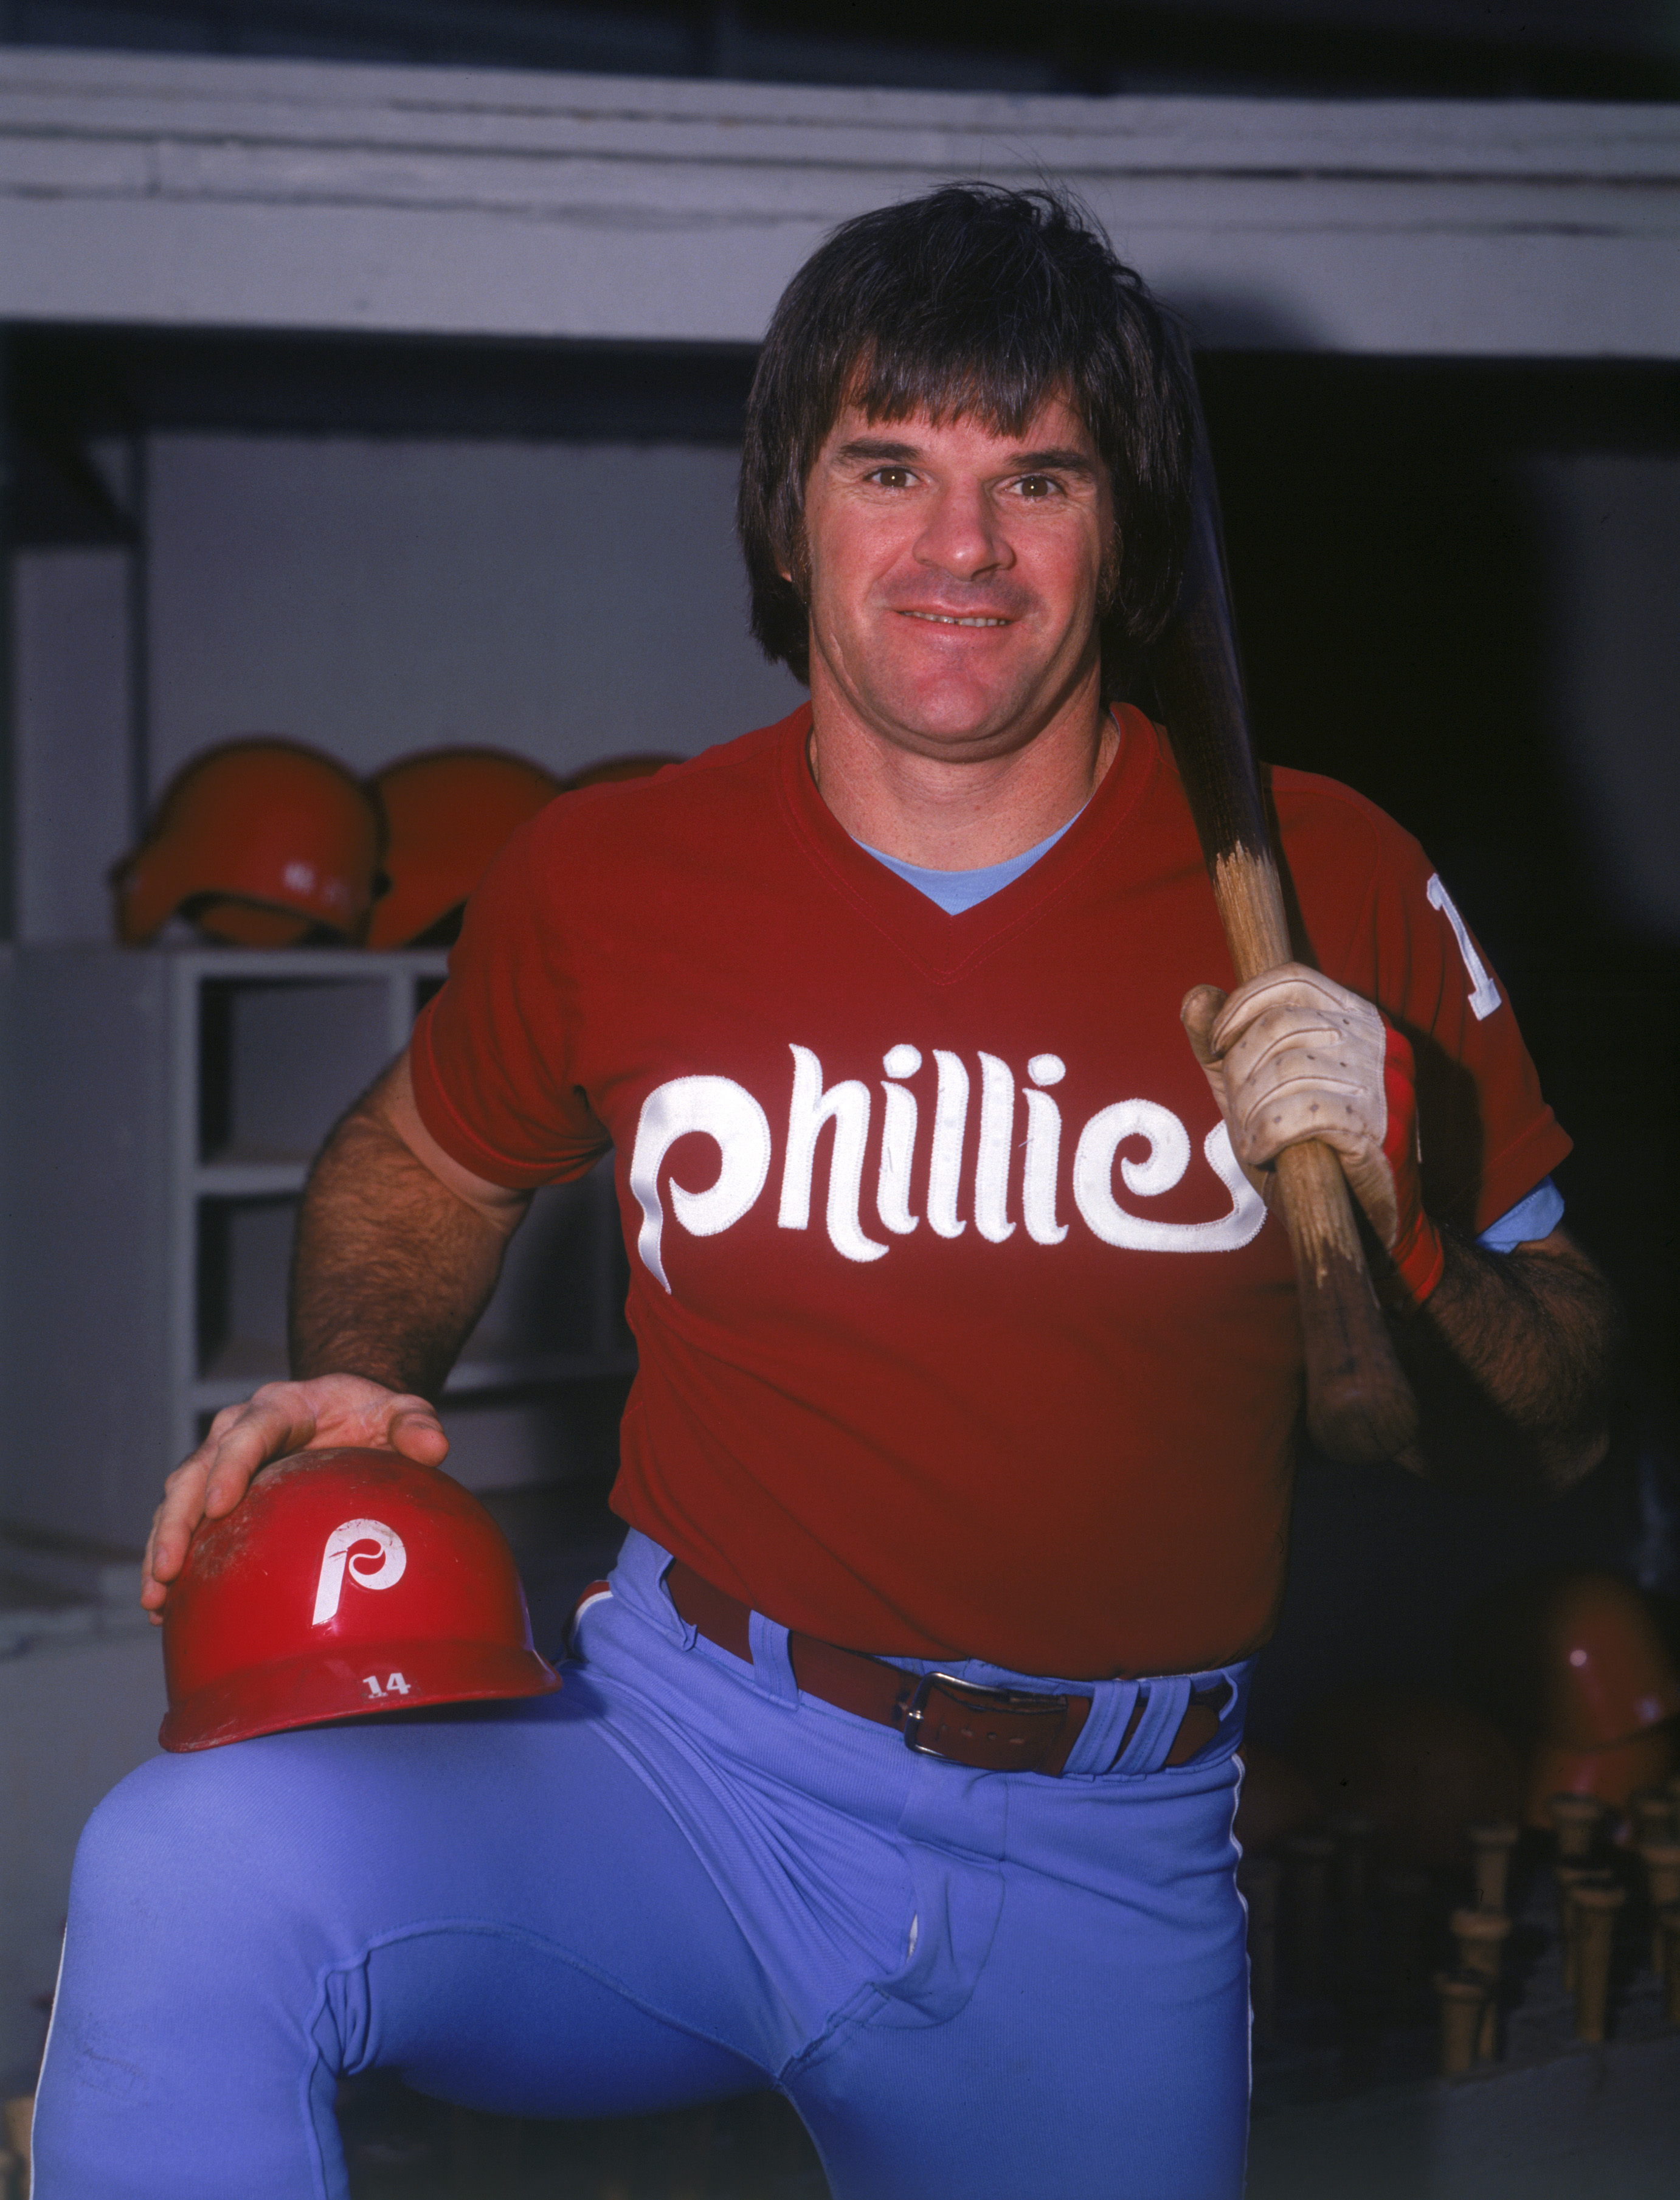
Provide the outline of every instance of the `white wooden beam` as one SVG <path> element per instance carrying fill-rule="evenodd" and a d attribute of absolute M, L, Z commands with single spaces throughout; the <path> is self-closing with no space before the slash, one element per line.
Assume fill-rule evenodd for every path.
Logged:
<path fill-rule="evenodd" d="M 835 221 L 953 176 L 1069 182 L 1107 224 L 1118 246 L 1215 345 L 1395 354 L 1655 357 L 1680 356 L 1680 110 L 1669 106 L 1182 99 L 1083 101 L 9 49 L 0 50 L 0 315 L 17 320 L 717 342 L 755 342 L 787 278 Z"/>

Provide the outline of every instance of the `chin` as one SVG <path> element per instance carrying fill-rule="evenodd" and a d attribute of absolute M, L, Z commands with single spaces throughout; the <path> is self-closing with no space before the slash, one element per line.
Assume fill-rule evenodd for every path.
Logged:
<path fill-rule="evenodd" d="M 922 709 L 904 705 L 887 713 L 887 722 L 899 728 L 905 737 L 928 744 L 930 748 L 944 750 L 964 745 L 990 743 L 1006 733 L 1016 717 L 1013 711 L 981 703 L 967 709 L 945 702 Z"/>
<path fill-rule="evenodd" d="M 1032 710 L 1032 693 L 966 676 L 947 667 L 918 668 L 917 676 L 887 685 L 876 684 L 874 699 L 882 720 L 936 740 L 978 739 L 1004 729 Z"/>

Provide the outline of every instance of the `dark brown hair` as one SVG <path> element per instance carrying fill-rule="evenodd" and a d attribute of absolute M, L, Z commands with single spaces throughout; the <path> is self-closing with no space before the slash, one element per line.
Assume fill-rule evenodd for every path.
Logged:
<path fill-rule="evenodd" d="M 1104 670 L 1112 690 L 1168 620 L 1177 594 L 1189 522 L 1194 401 L 1182 338 L 1138 274 L 1119 261 L 1097 224 L 1064 192 L 962 183 L 849 220 L 836 230 L 794 276 L 771 319 L 749 397 L 736 520 L 751 582 L 752 632 L 768 656 L 809 680 L 808 611 L 802 588 L 805 486 L 813 463 L 844 406 L 855 401 L 871 420 L 974 416 L 998 435 L 1020 435 L 1045 401 L 1061 397 L 1081 416 L 1110 474 L 1115 518 L 1103 616 Z"/>

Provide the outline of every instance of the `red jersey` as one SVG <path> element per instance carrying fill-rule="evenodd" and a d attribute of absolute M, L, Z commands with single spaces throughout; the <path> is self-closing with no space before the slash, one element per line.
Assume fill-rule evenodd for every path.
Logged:
<path fill-rule="evenodd" d="M 1142 713 L 1121 711 L 1121 752 L 1082 814 L 1025 875 L 953 917 L 852 841 L 822 804 L 805 763 L 809 709 L 652 778 L 569 793 L 517 834 L 473 898 L 447 984 L 417 1024 L 411 1056 L 420 1115 L 447 1152 L 487 1180 L 518 1188 L 580 1174 L 611 1144 L 631 1271 L 628 1309 L 641 1360 L 625 1415 L 614 1509 L 719 1586 L 788 1626 L 873 1653 L 963 1657 L 1067 1679 L 1191 1670 L 1228 1663 L 1266 1638 L 1281 1588 L 1302 1360 L 1286 1235 L 1244 1179 L 1177 1012 L 1192 983 L 1234 981 L 1181 787 L 1164 742 Z M 1524 1196 L 1567 1152 L 1505 1001 L 1414 841 L 1361 797 L 1330 781 L 1278 769 L 1270 780 L 1313 961 L 1402 1026 L 1417 1051 L 1425 1203 L 1437 1220 L 1474 1234 Z"/>

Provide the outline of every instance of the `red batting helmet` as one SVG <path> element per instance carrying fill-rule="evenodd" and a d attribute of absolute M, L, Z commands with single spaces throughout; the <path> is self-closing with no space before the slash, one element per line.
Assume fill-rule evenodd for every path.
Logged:
<path fill-rule="evenodd" d="M 392 948 L 413 944 L 455 917 L 492 860 L 512 832 L 562 791 L 562 782 L 535 763 L 497 750 L 464 747 L 434 750 L 397 761 L 380 772 L 372 783 L 384 809 L 389 834 L 385 865 L 389 886 L 374 908 L 366 938 L 371 947 Z"/>
<path fill-rule="evenodd" d="M 1632 1796 L 1642 1788 L 1661 1786 L 1675 1764 L 1675 1735 L 1672 1723 L 1649 1728 L 1617 1743 L 1594 1749 L 1572 1749 L 1541 1741 L 1531 1747 L 1525 1770 L 1524 1814 L 1526 1823 L 1544 1829 L 1553 1824 L 1547 1805 L 1548 1797 L 1561 1793 L 1591 1796 L 1617 1811 L 1625 1811 Z"/>
<path fill-rule="evenodd" d="M 214 938 L 251 945 L 294 945 L 319 929 L 352 941 L 360 936 L 372 902 L 382 841 L 381 817 L 369 793 L 344 766 L 318 750 L 281 738 L 256 737 L 232 741 L 200 753 L 179 772 L 161 798 L 143 843 L 114 871 L 119 936 L 125 944 L 144 945 L 178 912 Z"/>
<path fill-rule="evenodd" d="M 1680 1713 L 1680 1682 L 1650 1607 L 1634 1582 L 1601 1570 L 1554 1568 L 1536 1571 L 1501 1583 L 1472 1606 L 1459 1625 L 1455 1651 L 1462 1686 L 1497 1722 L 1519 1738 L 1575 1751 L 1596 1751 L 1628 1741 Z"/>
<path fill-rule="evenodd" d="M 386 1450 L 347 1448 L 297 1453 L 260 1472 L 235 1512 L 198 1528 L 166 1608 L 162 1641 L 169 1709 L 159 1733 L 165 1749 L 189 1752 L 275 1731 L 427 1704 L 529 1696 L 558 1688 L 559 1677 L 534 1650 L 524 1597 L 509 1547 L 490 1514 L 449 1477 Z"/>

